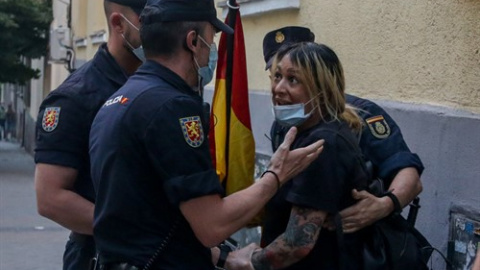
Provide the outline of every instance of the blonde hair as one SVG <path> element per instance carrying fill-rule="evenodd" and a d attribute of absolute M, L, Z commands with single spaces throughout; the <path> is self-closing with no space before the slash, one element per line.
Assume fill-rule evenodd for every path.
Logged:
<path fill-rule="evenodd" d="M 289 55 L 293 65 L 299 69 L 298 79 L 303 83 L 307 90 L 310 98 L 318 97 L 312 101 L 316 109 L 317 107 L 321 118 L 325 121 L 329 119 L 338 121 L 343 120 L 356 132 L 360 132 L 362 126 L 362 122 L 356 111 L 356 107 L 346 104 L 345 95 L 345 81 L 343 68 L 340 61 L 334 51 L 324 44 L 319 44 L 312 42 L 303 42 L 299 43 L 288 44 L 280 48 L 273 61 L 271 71 L 275 72 L 277 63 L 286 55 Z"/>

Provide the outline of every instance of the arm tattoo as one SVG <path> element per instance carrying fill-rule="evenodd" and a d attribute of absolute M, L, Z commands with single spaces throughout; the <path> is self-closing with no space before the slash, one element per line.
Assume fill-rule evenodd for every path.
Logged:
<path fill-rule="evenodd" d="M 255 270 L 268 270 L 272 269 L 266 255 L 266 250 L 264 249 L 261 250 L 253 253 L 252 258 L 252 264 Z"/>
<path fill-rule="evenodd" d="M 284 233 L 262 250 L 254 253 L 252 257 L 252 264 L 256 270 L 266 270 L 282 268 L 286 267 L 300 260 L 306 256 L 314 246 L 318 237 L 320 230 L 325 218 L 326 214 L 325 212 L 313 209 L 293 207 L 287 227 Z"/>

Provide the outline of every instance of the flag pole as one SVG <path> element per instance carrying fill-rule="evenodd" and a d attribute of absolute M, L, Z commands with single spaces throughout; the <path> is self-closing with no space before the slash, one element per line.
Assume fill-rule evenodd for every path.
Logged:
<path fill-rule="evenodd" d="M 226 50 L 227 56 L 226 79 L 226 128 L 227 126 L 226 135 L 225 156 L 227 169 L 225 179 L 227 179 L 229 170 L 228 166 L 229 162 L 229 150 L 230 134 L 231 112 L 232 83 L 233 79 L 233 66 L 234 44 L 234 37 L 235 33 L 231 34 L 227 34 L 227 45 Z M 227 5 L 229 8 L 228 15 L 228 25 L 233 29 L 235 29 L 235 25 L 237 14 L 238 9 L 236 0 L 227 0 Z M 226 184 L 227 180 L 222 183 Z"/>

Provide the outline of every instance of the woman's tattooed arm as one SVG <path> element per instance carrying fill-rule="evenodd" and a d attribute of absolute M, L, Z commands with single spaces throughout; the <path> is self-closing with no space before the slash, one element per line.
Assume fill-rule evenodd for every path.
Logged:
<path fill-rule="evenodd" d="M 327 215 L 326 212 L 313 209 L 296 207 L 294 206 L 291 212 L 289 221 L 285 232 L 269 245 L 263 249 L 259 249 L 253 253 L 252 260 L 252 264 L 256 270 L 282 269 L 300 260 L 308 255 L 313 248 L 319 235 L 323 223 Z"/>

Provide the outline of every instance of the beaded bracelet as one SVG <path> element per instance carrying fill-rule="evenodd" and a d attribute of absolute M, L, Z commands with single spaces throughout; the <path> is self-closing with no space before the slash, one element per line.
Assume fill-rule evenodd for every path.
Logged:
<path fill-rule="evenodd" d="M 274 175 L 277 182 L 277 191 L 280 188 L 281 184 L 280 180 L 278 176 L 275 172 L 270 170 L 267 170 L 263 172 L 261 176 L 262 178 L 266 173 L 270 173 Z"/>

